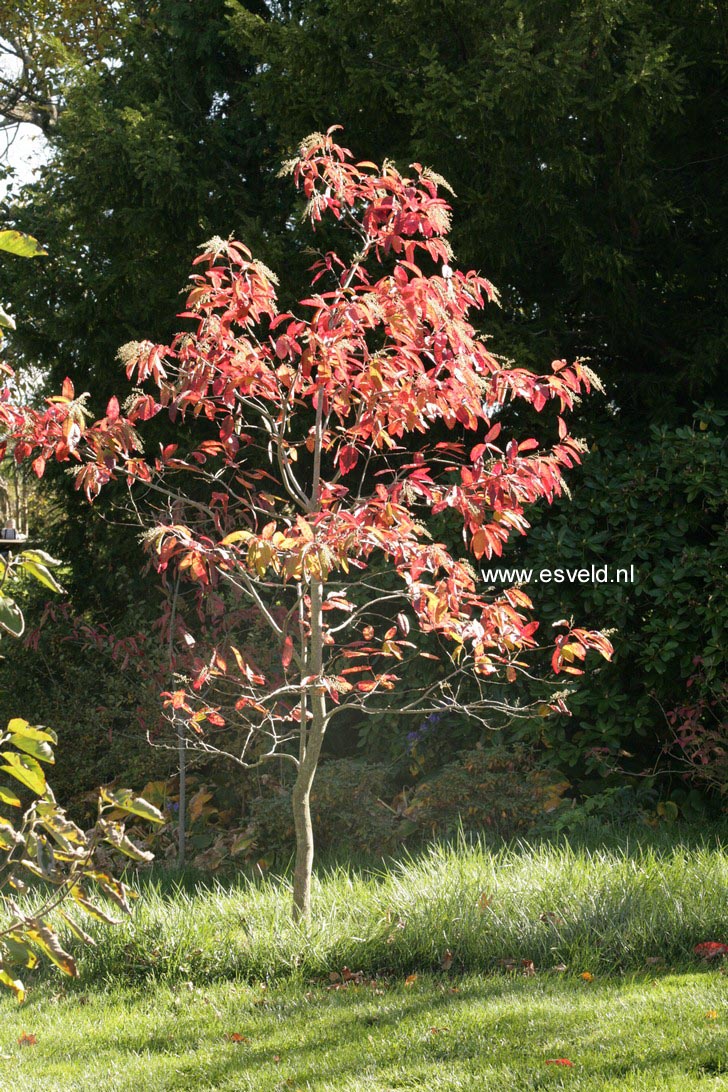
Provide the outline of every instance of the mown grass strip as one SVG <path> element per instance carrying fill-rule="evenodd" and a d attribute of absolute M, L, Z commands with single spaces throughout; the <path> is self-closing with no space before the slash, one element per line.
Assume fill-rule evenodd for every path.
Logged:
<path fill-rule="evenodd" d="M 298 981 L 275 987 L 229 982 L 203 986 L 150 984 L 145 988 L 46 993 L 20 1008 L 3 999 L 0 1040 L 0 1088 L 5 1092 L 97 1092 L 220 1090 L 272 1092 L 298 1088 L 307 1092 L 507 1092 L 567 1088 L 584 1092 L 713 1092 L 728 1088 L 728 979 L 715 970 L 695 974 L 585 981 L 565 976 L 419 976 L 409 983 L 376 981 L 334 989 Z M 19 1045 L 22 1034 L 36 1041 Z"/>

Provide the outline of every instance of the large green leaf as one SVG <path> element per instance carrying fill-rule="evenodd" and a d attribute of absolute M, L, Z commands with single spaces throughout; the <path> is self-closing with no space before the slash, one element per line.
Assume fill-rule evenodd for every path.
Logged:
<path fill-rule="evenodd" d="M 28 721 L 21 718 L 13 718 L 8 722 L 7 731 L 14 736 L 22 736 L 31 739 L 41 741 L 45 741 L 56 744 L 58 741 L 56 733 L 49 729 L 31 726 Z M 14 738 L 13 742 L 17 742 Z M 53 803 L 55 806 L 55 799 Z"/>
<path fill-rule="evenodd" d="M 100 793 L 102 801 L 130 814 L 138 816 L 153 822 L 161 824 L 165 822 L 164 816 L 156 807 L 140 797 L 136 797 L 131 790 L 125 789 L 115 793 L 105 788 L 101 788 Z"/>
<path fill-rule="evenodd" d="M 48 742 L 44 740 L 29 738 L 24 735 L 17 735 L 12 738 L 12 743 L 20 750 L 40 761 L 50 764 L 55 762 L 53 751 Z"/>
<path fill-rule="evenodd" d="M 31 575 L 46 587 L 55 592 L 64 592 L 62 585 L 56 579 L 44 563 L 39 562 L 33 555 L 41 552 L 38 551 L 25 551 L 18 556 L 18 564 L 23 570 Z"/>
<path fill-rule="evenodd" d="M 24 618 L 21 610 L 13 600 L 4 596 L 0 596 L 0 627 L 15 637 L 21 637 L 24 631 Z"/>
<path fill-rule="evenodd" d="M 45 550 L 35 548 L 22 551 L 20 557 L 43 565 L 47 567 L 56 567 L 62 564 L 60 560 L 53 557 Z"/>
<path fill-rule="evenodd" d="M 1 304 L 0 307 L 0 326 L 14 330 L 16 326 L 14 318 L 5 311 Z"/>
<path fill-rule="evenodd" d="M 45 256 L 47 253 L 33 236 L 14 230 L 2 230 L 0 234 L 0 250 L 17 256 L 29 258 L 41 256 Z"/>
<path fill-rule="evenodd" d="M 13 807 L 17 807 L 21 806 L 21 800 L 10 790 L 4 786 L 0 786 L 0 802 L 1 802 Z"/>
<path fill-rule="evenodd" d="M 6 765 L 0 766 L 0 770 L 9 774 L 14 777 L 37 795 L 42 795 L 47 787 L 44 773 L 38 762 L 31 755 L 20 755 L 14 752 L 5 751 L 0 753 L 0 757 L 6 760 Z"/>

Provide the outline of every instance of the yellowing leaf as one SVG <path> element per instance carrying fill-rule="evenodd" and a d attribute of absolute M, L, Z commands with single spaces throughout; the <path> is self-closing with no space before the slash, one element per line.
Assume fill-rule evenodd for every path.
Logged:
<path fill-rule="evenodd" d="M 16 230 L 2 230 L 0 234 L 0 249 L 16 256 L 28 258 L 43 256 L 47 254 L 34 237 Z"/>
<path fill-rule="evenodd" d="M 14 752 L 0 752 L 0 757 L 6 760 L 6 765 L 0 766 L 0 770 L 9 774 L 14 777 L 37 795 L 42 795 L 46 789 L 46 783 L 43 771 L 39 764 L 33 757 L 25 755 L 19 755 Z"/>
<path fill-rule="evenodd" d="M 73 957 L 62 948 L 55 932 L 41 922 L 36 921 L 34 926 L 27 929 L 28 939 L 46 955 L 64 973 L 72 977 L 78 977 L 78 970 Z"/>
<path fill-rule="evenodd" d="M 8 722 L 7 731 L 13 735 L 36 740 L 57 743 L 57 737 L 55 733 L 47 729 L 41 729 L 36 727 L 32 727 L 29 723 L 21 718 L 14 718 Z M 17 741 L 14 738 L 13 742 L 17 745 Z"/>
<path fill-rule="evenodd" d="M 202 816 L 205 810 L 205 805 L 214 797 L 212 792 L 201 789 L 190 799 L 189 810 L 190 821 L 194 822 Z"/>
<path fill-rule="evenodd" d="M 135 815 L 155 823 L 164 823 L 164 816 L 156 807 L 141 797 L 136 797 L 131 790 L 126 789 L 114 792 L 102 787 L 100 794 L 102 801 L 115 807 L 129 814 Z"/>
<path fill-rule="evenodd" d="M 14 992 L 19 1004 L 22 1003 L 25 997 L 25 990 L 22 981 L 18 979 L 13 979 L 11 975 L 4 970 L 0 968 L 0 982 Z"/>
<path fill-rule="evenodd" d="M 221 540 L 220 545 L 223 546 L 232 545 L 240 541 L 245 541 L 251 538 L 251 532 L 246 530 L 236 530 L 227 535 Z"/>

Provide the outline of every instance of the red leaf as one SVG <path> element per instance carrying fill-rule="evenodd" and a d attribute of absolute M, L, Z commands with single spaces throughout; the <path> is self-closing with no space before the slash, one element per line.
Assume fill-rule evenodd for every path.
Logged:
<path fill-rule="evenodd" d="M 290 636 L 285 637 L 281 658 L 284 669 L 288 668 L 292 660 L 294 651 L 293 642 Z"/>
<path fill-rule="evenodd" d="M 354 469 L 358 461 L 359 455 L 357 448 L 352 445 L 345 445 L 339 450 L 338 463 L 342 474 L 347 474 L 349 471 Z"/>
<path fill-rule="evenodd" d="M 112 422 L 118 420 L 120 412 L 119 402 L 116 396 L 112 396 L 108 403 L 106 411 L 106 417 Z"/>
<path fill-rule="evenodd" d="M 69 401 L 72 401 L 74 397 L 74 386 L 70 378 L 66 377 L 63 382 L 61 396 Z"/>
<path fill-rule="evenodd" d="M 43 477 L 46 465 L 46 459 L 42 456 L 38 456 L 32 463 L 32 468 L 34 472 L 39 479 Z"/>
<path fill-rule="evenodd" d="M 544 1064 L 549 1064 L 562 1066 L 569 1067 L 573 1067 L 574 1063 L 566 1058 L 561 1058 L 557 1059 L 547 1059 Z"/>
<path fill-rule="evenodd" d="M 716 958 L 720 956 L 728 955 L 728 944 L 717 942 L 703 942 L 696 945 L 693 950 L 698 955 L 702 958 L 708 960 Z"/>

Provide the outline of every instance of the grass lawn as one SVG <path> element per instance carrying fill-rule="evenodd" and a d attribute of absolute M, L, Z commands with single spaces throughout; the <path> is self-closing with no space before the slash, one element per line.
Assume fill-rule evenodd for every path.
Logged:
<path fill-rule="evenodd" d="M 728 976 L 709 970 L 691 974 L 585 981 L 555 974 L 470 976 L 420 975 L 412 983 L 377 981 L 337 988 L 293 982 L 268 988 L 231 982 L 205 986 L 153 984 L 135 988 L 67 992 L 50 984 L 20 1009 L 9 999 L 2 1000 L 0 1088 L 9 1092 L 71 1092 L 87 1090 L 280 1090 L 296 1089 L 359 1092 L 562 1089 L 675 1091 L 728 1089 Z M 38 1040 L 26 1046 L 17 1043 L 23 1033 Z M 547 1064 L 566 1057 L 574 1066 Z"/>
<path fill-rule="evenodd" d="M 386 867 L 321 869 L 315 882 L 313 923 L 295 926 L 290 919 L 290 890 L 285 879 L 236 880 L 227 885 L 140 879 L 141 895 L 131 918 L 115 928 L 84 922 L 99 943 L 80 955 L 81 979 L 73 982 L 41 969 L 25 974 L 29 1000 L 20 1008 L 10 995 L 0 995 L 0 1092 L 83 1092 L 230 1089 L 283 1092 L 291 1089 L 351 1092 L 566 1089 L 674 1092 L 728 1088 L 728 973 L 728 962 L 703 964 L 692 949 L 704 941 L 728 942 L 728 858 L 721 833 L 694 841 L 675 833 L 666 841 L 648 834 L 613 846 L 517 845 L 494 850 L 486 844 L 439 846 Z"/>

